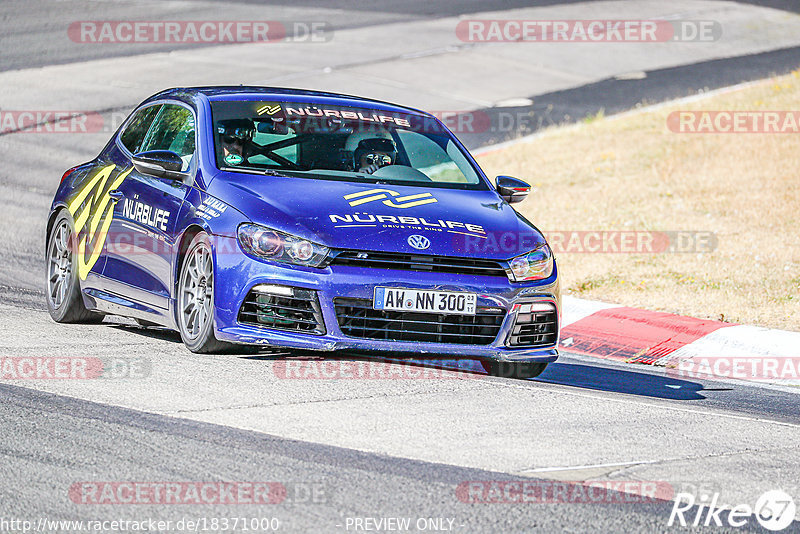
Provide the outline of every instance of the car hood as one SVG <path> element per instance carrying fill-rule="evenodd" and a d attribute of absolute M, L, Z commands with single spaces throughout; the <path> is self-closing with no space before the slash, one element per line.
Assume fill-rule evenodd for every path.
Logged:
<path fill-rule="evenodd" d="M 362 183 L 306 178 L 267 176 L 222 171 L 209 185 L 208 192 L 239 210 L 253 222 L 302 237 L 333 248 L 342 249 L 504 259 L 535 249 L 544 242 L 544 237 L 534 226 L 490 190 L 463 190 L 426 187 Z M 427 239 L 408 239 L 413 235 L 422 236 Z"/>

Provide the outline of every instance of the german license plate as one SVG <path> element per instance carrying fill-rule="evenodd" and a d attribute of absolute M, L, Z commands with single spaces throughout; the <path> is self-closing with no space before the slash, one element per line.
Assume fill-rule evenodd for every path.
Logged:
<path fill-rule="evenodd" d="M 477 294 L 473 293 L 407 289 L 403 288 L 375 287 L 373 308 L 377 310 L 404 311 L 466 315 L 475 315 L 477 298 Z"/>

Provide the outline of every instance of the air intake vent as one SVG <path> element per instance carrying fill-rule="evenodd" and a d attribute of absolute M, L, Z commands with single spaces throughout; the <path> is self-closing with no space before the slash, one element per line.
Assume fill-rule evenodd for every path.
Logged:
<path fill-rule="evenodd" d="M 344 334 L 351 337 L 382 340 L 478 345 L 489 345 L 496 339 L 506 312 L 500 309 L 478 308 L 475 316 L 375 310 L 370 300 L 335 298 L 334 303 L 339 326 Z"/>
<path fill-rule="evenodd" d="M 269 285 L 257 285 L 249 292 L 240 310 L 238 321 L 243 324 L 281 330 L 321 335 L 325 334 L 324 324 L 316 291 L 285 286 Z"/>
<path fill-rule="evenodd" d="M 541 347 L 555 345 L 558 333 L 557 314 L 555 305 L 549 302 L 535 302 L 520 305 L 509 341 L 509 346 L 522 347 Z"/>

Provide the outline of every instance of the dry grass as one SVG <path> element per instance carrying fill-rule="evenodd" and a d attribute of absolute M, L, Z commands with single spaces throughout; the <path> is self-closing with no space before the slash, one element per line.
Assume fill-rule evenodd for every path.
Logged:
<path fill-rule="evenodd" d="M 546 233 L 555 230 L 682 230 L 715 232 L 718 248 L 710 253 L 675 254 L 563 253 L 558 256 L 565 293 L 580 297 L 703 318 L 800 331 L 800 134 L 681 134 L 668 131 L 666 117 L 675 110 L 800 110 L 800 71 L 742 89 L 677 106 L 615 118 L 598 118 L 573 128 L 554 128 L 534 140 L 480 156 L 480 164 L 489 175 L 506 174 L 523 178 L 534 184 L 534 193 L 517 209 Z"/>

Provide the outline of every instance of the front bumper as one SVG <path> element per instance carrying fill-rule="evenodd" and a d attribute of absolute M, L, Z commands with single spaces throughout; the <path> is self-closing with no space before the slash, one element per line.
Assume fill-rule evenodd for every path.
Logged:
<path fill-rule="evenodd" d="M 521 362 L 551 362 L 557 359 L 557 341 L 551 345 L 533 348 L 508 346 L 507 342 L 520 307 L 515 304 L 545 301 L 556 305 L 558 327 L 561 323 L 560 290 L 556 266 L 551 277 L 540 284 L 514 284 L 501 277 L 461 275 L 356 267 L 341 265 L 320 269 L 269 263 L 253 259 L 243 253 L 216 253 L 215 304 L 216 308 L 215 333 L 219 340 L 235 343 L 325 351 L 341 350 L 433 355 Z M 478 296 L 477 306 L 507 310 L 497 336 L 492 343 L 485 345 L 407 341 L 391 341 L 350 337 L 343 334 L 337 319 L 333 299 L 339 297 L 372 300 L 375 286 L 476 292 Z M 239 322 L 239 311 L 249 291 L 258 284 L 279 285 L 317 291 L 325 333 L 320 335 L 253 326 Z M 235 242 L 226 247 L 228 251 L 239 250 Z"/>

